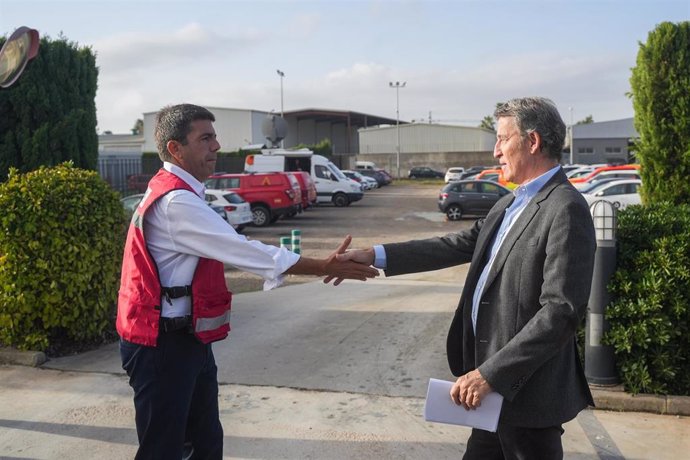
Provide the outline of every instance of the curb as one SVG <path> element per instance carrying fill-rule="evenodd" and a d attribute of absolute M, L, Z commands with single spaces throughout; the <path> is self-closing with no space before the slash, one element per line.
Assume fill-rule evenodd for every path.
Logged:
<path fill-rule="evenodd" d="M 665 415 L 673 415 L 690 416 L 690 396 L 661 395 L 639 394 L 634 395 L 624 391 L 622 385 L 611 387 L 604 387 L 589 385 L 594 399 L 596 409 L 608 410 L 626 412 L 630 411 L 655 413 Z"/>
<path fill-rule="evenodd" d="M 0 364 L 5 364 L 22 365 L 32 367 L 39 367 L 47 361 L 46 353 L 33 351 L 23 351 L 10 348 L 0 347 Z"/>
<path fill-rule="evenodd" d="M 622 385 L 612 386 L 589 385 L 595 404 L 595 409 L 625 412 L 642 412 L 655 413 L 665 415 L 690 416 L 690 396 L 658 395 L 639 394 L 635 395 L 625 392 Z M 47 361 L 46 353 L 33 351 L 23 351 L 10 348 L 0 347 L 0 364 L 13 365 L 19 365 L 31 367 L 39 367 Z"/>

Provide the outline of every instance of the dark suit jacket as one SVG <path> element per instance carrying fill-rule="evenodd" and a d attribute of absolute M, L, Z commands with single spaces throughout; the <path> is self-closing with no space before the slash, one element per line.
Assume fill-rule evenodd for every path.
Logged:
<path fill-rule="evenodd" d="M 564 173 L 560 170 L 528 204 L 507 235 L 490 270 L 480 302 L 475 335 L 472 328 L 471 315 L 473 292 L 486 260 L 493 236 L 513 198 L 512 194 L 501 199 L 483 220 L 479 221 L 469 230 L 436 238 L 384 245 L 387 257 L 386 276 L 438 269 L 471 262 L 463 292 L 448 335 L 447 352 L 451 371 L 458 376 L 477 368 L 493 389 L 505 397 L 500 421 L 511 425 L 529 427 L 543 427 L 561 424 L 575 417 L 580 410 L 593 402 L 576 350 L 575 333 L 586 310 L 591 284 L 596 243 L 591 215 L 583 196 L 568 182 Z"/>

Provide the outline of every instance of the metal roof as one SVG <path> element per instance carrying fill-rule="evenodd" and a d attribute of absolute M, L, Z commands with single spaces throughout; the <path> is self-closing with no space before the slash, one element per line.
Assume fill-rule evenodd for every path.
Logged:
<path fill-rule="evenodd" d="M 307 108 L 303 109 L 283 112 L 285 117 L 294 117 L 298 120 L 303 119 L 312 119 L 318 122 L 325 122 L 336 123 L 340 122 L 348 124 L 351 126 L 362 127 L 376 126 L 383 124 L 395 124 L 397 120 L 389 118 L 359 112 L 316 108 Z M 400 120 L 400 124 L 404 124 L 408 122 Z"/>
<path fill-rule="evenodd" d="M 617 138 L 630 139 L 640 137 L 634 127 L 633 118 L 624 119 L 575 125 L 573 127 L 573 137 L 576 139 L 584 139 Z"/>

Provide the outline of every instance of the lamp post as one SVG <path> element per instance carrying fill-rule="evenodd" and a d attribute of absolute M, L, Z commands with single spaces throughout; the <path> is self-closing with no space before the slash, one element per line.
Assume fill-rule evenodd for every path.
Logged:
<path fill-rule="evenodd" d="M 280 89 L 281 109 L 281 118 L 284 118 L 283 113 L 283 79 L 285 75 L 281 70 L 277 69 L 276 71 L 280 78 Z M 285 147 L 284 146 L 284 142 L 285 141 L 281 140 L 281 148 Z"/>
<path fill-rule="evenodd" d="M 401 82 L 397 81 L 395 83 L 389 82 L 389 88 L 395 88 L 396 92 L 396 120 L 397 142 L 396 158 L 397 174 L 397 178 L 400 179 L 400 150 L 401 152 L 400 143 L 399 116 L 399 89 L 406 87 L 406 82 Z"/>
<path fill-rule="evenodd" d="M 570 150 L 570 164 L 573 164 L 574 160 L 574 155 L 573 134 L 573 107 L 569 107 L 570 115 L 570 127 L 569 134 L 570 140 L 569 138 Z"/>
<path fill-rule="evenodd" d="M 601 385 L 614 385 L 618 383 L 613 346 L 602 343 L 603 335 L 611 328 L 605 317 L 606 309 L 611 299 L 607 286 L 616 268 L 616 243 L 617 209 L 611 202 L 600 200 L 593 203 L 590 207 L 596 234 L 596 246 L 592 283 L 587 310 L 585 336 L 585 377 L 589 383 Z"/>

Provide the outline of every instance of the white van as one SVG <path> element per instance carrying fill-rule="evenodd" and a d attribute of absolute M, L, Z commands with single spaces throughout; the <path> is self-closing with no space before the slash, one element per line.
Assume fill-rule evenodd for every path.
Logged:
<path fill-rule="evenodd" d="M 355 164 L 355 169 L 358 170 L 374 170 L 379 169 L 374 162 L 368 161 L 356 161 Z"/>
<path fill-rule="evenodd" d="M 260 155 L 248 155 L 245 160 L 245 172 L 271 172 L 306 171 L 310 173 L 314 181 L 317 192 L 317 203 L 326 203 L 331 202 L 336 206 L 348 206 L 352 202 L 361 200 L 363 196 L 360 184 L 347 178 L 338 167 L 323 156 L 313 154 L 313 152 L 307 149 L 292 150 L 278 149 L 264 149 Z"/>

